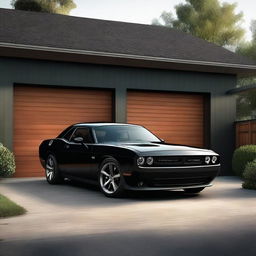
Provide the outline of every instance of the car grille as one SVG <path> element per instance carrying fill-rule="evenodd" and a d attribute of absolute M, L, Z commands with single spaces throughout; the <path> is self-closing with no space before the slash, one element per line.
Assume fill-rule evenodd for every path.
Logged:
<path fill-rule="evenodd" d="M 204 165 L 204 157 L 202 156 L 162 156 L 160 157 L 155 157 L 154 160 L 154 166 L 157 167 L 165 167 L 178 166 L 193 166 Z"/>
<path fill-rule="evenodd" d="M 216 171 L 202 171 L 194 173 L 188 171 L 186 172 L 181 172 L 183 173 L 178 172 L 166 173 L 153 173 L 151 174 L 147 173 L 147 175 L 141 175 L 139 179 L 144 181 L 145 185 L 151 187 L 180 187 L 198 185 L 204 185 L 208 184 L 213 180 L 216 175 Z"/>

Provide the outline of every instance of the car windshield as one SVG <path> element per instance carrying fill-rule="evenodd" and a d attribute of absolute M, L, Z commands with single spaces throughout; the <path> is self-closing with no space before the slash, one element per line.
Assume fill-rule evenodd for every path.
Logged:
<path fill-rule="evenodd" d="M 160 142 L 160 140 L 154 135 L 146 129 L 144 127 L 132 125 L 115 125 L 111 126 L 104 126 L 94 127 L 94 129 L 98 143 L 121 143 L 119 142 L 126 143 L 135 143 L 156 142 Z"/>

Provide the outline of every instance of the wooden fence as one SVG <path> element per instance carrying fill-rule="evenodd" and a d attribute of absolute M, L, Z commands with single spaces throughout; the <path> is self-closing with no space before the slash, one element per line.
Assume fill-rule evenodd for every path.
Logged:
<path fill-rule="evenodd" d="M 254 144 L 256 144 L 256 120 L 251 120 L 249 121 L 240 121 L 236 122 L 236 147 L 239 147 L 243 145 Z"/>

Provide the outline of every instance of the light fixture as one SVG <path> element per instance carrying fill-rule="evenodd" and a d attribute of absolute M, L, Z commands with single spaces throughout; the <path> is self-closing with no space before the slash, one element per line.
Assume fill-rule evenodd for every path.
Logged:
<path fill-rule="evenodd" d="M 143 157 L 139 157 L 137 160 L 137 165 L 140 166 L 144 164 L 145 160 L 145 158 Z"/>
<path fill-rule="evenodd" d="M 210 156 L 206 156 L 205 159 L 205 163 L 208 164 L 209 164 L 211 160 Z"/>
<path fill-rule="evenodd" d="M 153 157 L 147 157 L 146 162 L 148 165 L 152 165 L 153 163 Z"/>
<path fill-rule="evenodd" d="M 212 158 L 212 162 L 214 165 L 217 161 L 217 156 L 213 156 Z"/>

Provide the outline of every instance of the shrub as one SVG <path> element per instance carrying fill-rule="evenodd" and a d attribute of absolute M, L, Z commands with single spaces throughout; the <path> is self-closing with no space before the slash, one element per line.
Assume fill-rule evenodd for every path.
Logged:
<path fill-rule="evenodd" d="M 245 170 L 243 175 L 244 181 L 242 185 L 243 188 L 250 189 L 256 189 L 256 160 L 253 161 L 246 164 Z"/>
<path fill-rule="evenodd" d="M 11 152 L 5 147 L 0 143 L 0 177 L 6 177 L 10 176 L 15 173 L 15 167 L 16 169 L 15 163 L 14 156 L 12 152 Z"/>
<path fill-rule="evenodd" d="M 242 146 L 235 150 L 232 161 L 232 168 L 235 174 L 241 177 L 243 176 L 243 173 L 245 169 L 245 167 L 247 163 L 253 161 L 255 158 L 256 160 L 256 145 L 244 145 L 246 146 Z"/>

